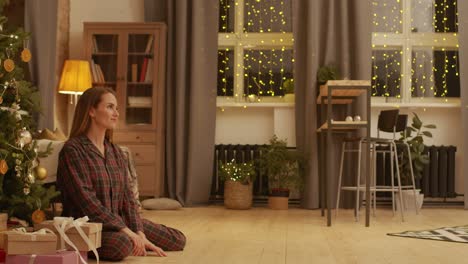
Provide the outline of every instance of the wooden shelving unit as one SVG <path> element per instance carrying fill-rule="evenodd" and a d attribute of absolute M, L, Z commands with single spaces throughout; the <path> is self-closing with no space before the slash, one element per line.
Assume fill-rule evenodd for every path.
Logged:
<path fill-rule="evenodd" d="M 328 83 L 320 87 L 320 91 L 317 97 L 317 103 L 321 108 L 321 125 L 317 130 L 320 136 L 321 147 L 320 152 L 320 156 L 321 162 L 319 170 L 320 178 L 320 203 L 323 217 L 325 214 L 325 208 L 327 212 L 327 225 L 331 227 L 331 196 L 333 193 L 333 189 L 328 178 L 328 173 L 333 165 L 332 162 L 331 151 L 327 151 L 333 144 L 333 133 L 339 133 L 365 130 L 367 139 L 370 140 L 370 98 L 371 82 L 367 80 L 334 80 L 326 82 Z M 346 105 L 355 104 L 361 96 L 365 98 L 366 109 L 362 116 L 368 120 L 356 121 L 338 121 L 332 120 L 333 105 Z M 370 201 L 370 174 L 366 173 L 366 201 Z M 369 226 L 370 216 L 370 203 L 366 202 L 366 226 Z M 370 161 L 369 159 L 370 149 L 368 145 L 365 151 L 367 151 L 366 160 L 367 171 L 370 172 Z"/>

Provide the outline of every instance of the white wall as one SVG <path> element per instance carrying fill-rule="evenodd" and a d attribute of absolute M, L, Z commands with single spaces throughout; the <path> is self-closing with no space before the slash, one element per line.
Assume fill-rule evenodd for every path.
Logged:
<path fill-rule="evenodd" d="M 288 146 L 296 146 L 295 135 L 295 130 L 294 107 L 229 107 L 223 108 L 217 107 L 216 134 L 215 144 L 268 144 L 269 139 L 274 135 L 283 140 L 287 140 Z"/>
<path fill-rule="evenodd" d="M 70 50 L 70 59 L 80 59 L 84 58 L 83 41 L 83 22 L 144 22 L 144 0 L 71 0 L 70 5 L 70 42 L 69 46 Z"/>

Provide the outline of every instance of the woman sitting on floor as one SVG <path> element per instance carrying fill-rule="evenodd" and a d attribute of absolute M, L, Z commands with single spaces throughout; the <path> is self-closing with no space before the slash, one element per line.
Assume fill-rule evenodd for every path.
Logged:
<path fill-rule="evenodd" d="M 98 251 L 100 258 L 115 261 L 121 260 L 130 255 L 141 256 L 146 255 L 146 250 L 152 251 L 159 256 L 166 256 L 164 250 L 171 251 L 182 251 L 186 242 L 186 238 L 183 233 L 178 230 L 140 218 L 136 203 L 127 184 L 127 173 L 124 155 L 118 147 L 109 141 L 109 132 L 114 129 L 118 121 L 117 101 L 113 90 L 106 88 L 90 88 L 83 93 L 78 102 L 74 116 L 69 140 L 65 144 L 60 153 L 57 175 L 57 185 L 61 192 L 63 205 L 63 215 L 76 218 L 88 216 L 91 222 L 103 223 L 102 246 Z"/>

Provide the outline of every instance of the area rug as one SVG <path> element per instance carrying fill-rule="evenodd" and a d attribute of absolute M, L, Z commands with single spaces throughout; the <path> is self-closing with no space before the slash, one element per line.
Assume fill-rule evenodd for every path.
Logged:
<path fill-rule="evenodd" d="M 408 237 L 413 238 L 434 240 L 452 242 L 464 243 L 468 243 L 468 225 L 465 226 L 445 227 L 430 230 L 414 231 L 407 231 L 399 233 L 388 233 L 387 235 L 393 236 Z"/>

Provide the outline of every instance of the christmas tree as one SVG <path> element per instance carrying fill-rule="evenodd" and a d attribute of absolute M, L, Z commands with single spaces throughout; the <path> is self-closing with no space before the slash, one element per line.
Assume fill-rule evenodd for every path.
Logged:
<path fill-rule="evenodd" d="M 34 117 L 40 111 L 38 90 L 24 79 L 24 70 L 31 58 L 31 52 L 26 48 L 29 34 L 20 28 L 8 29 L 6 24 L 7 20 L 6 16 L 0 15 L 0 211 L 8 213 L 9 217 L 13 216 L 31 223 L 39 221 L 45 217 L 43 209 L 49 207 L 50 200 L 59 194 L 54 187 L 45 188 L 41 182 L 46 176 L 45 170 L 38 162 L 38 157 L 44 157 L 52 151 L 49 146 L 45 152 L 38 151 L 36 141 L 32 139 L 31 131 L 36 131 L 37 125 Z M 8 4 L 8 0 L 0 0 L 0 14 L 3 14 L 4 6 Z"/>

